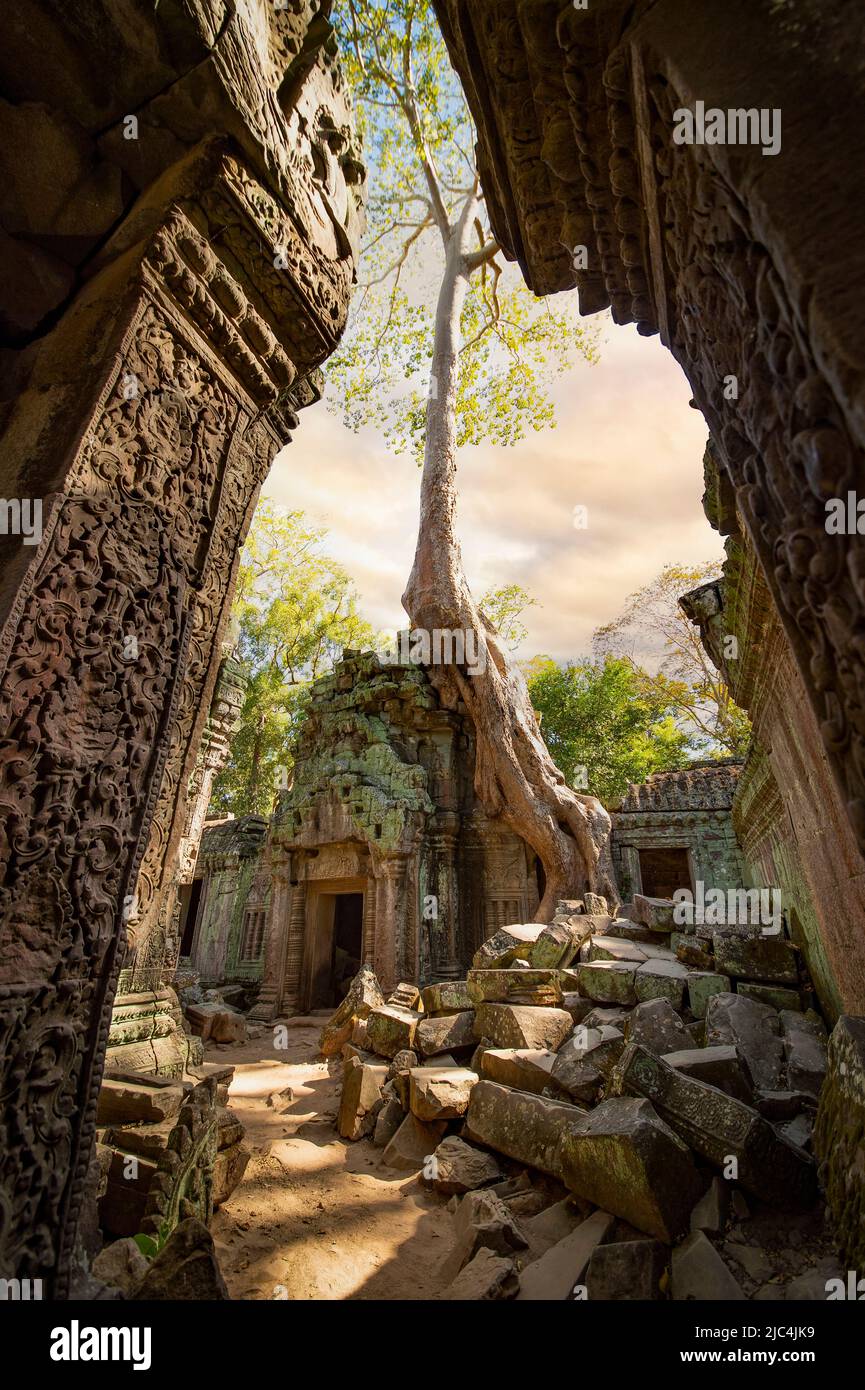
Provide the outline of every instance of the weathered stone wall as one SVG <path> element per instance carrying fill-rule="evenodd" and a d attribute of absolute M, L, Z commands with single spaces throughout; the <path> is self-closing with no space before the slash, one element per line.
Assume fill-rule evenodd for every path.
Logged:
<path fill-rule="evenodd" d="M 865 536 L 827 534 L 826 503 L 852 489 L 865 496 L 865 244 L 857 229 L 856 210 L 865 204 L 865 174 L 855 113 L 862 110 L 865 11 L 854 5 L 827 6 L 820 1 L 737 0 L 700 7 L 698 23 L 691 0 L 595 0 L 583 9 L 566 0 L 433 0 L 478 128 L 481 177 L 495 232 L 538 295 L 577 286 L 584 314 L 610 306 L 614 320 L 660 336 L 683 368 L 717 445 L 719 465 L 790 650 L 796 682 L 778 692 L 799 718 L 779 759 L 798 769 L 800 833 L 812 838 L 815 865 L 820 834 L 838 834 L 840 846 L 826 863 L 844 868 L 842 899 L 826 954 L 838 993 L 856 1013 L 865 1010 L 865 927 L 857 890 L 865 841 L 865 646 Z M 781 149 L 767 157 L 758 143 L 675 143 L 676 113 L 699 102 L 724 111 L 752 108 L 781 113 Z M 838 788 L 823 826 L 803 803 L 823 794 L 824 765 Z M 847 821 L 856 853 L 833 817 L 836 806 Z"/>
<path fill-rule="evenodd" d="M 622 898 L 630 901 L 636 892 L 644 892 L 639 871 L 640 849 L 681 848 L 688 850 L 692 880 L 702 882 L 706 888 L 729 889 L 745 884 L 745 866 L 731 816 L 741 763 L 719 761 L 678 771 L 653 774 L 643 784 L 631 784 L 618 807 L 611 812 L 613 861 Z"/>
<path fill-rule="evenodd" d="M 196 867 L 196 878 L 204 884 L 189 961 L 201 976 L 203 985 L 255 981 L 262 975 L 263 955 L 248 959 L 242 953 L 245 920 L 248 912 L 268 912 L 271 885 L 261 863 L 268 824 L 264 817 L 249 816 L 205 827 Z"/>
<path fill-rule="evenodd" d="M 860 1008 L 865 997 L 865 960 L 863 956 L 863 923 L 865 919 L 865 868 L 801 676 L 746 532 L 723 486 L 712 447 L 705 455 L 706 492 L 704 501 L 709 520 L 728 537 L 723 580 L 705 585 L 682 599 L 684 609 L 699 627 L 704 645 L 726 680 L 737 703 L 748 710 L 754 729 L 754 742 L 741 776 L 732 817 L 749 867 L 748 883 L 779 888 L 793 939 L 802 947 L 824 1011 L 833 1020 L 842 1012 Z M 727 656 L 731 637 L 735 639 L 736 657 Z"/>
<path fill-rule="evenodd" d="M 297 424 L 297 408 L 317 397 L 316 369 L 335 347 L 346 318 L 362 216 L 363 174 L 324 6 L 304 0 L 279 9 L 262 0 L 216 9 L 189 0 L 153 7 L 138 0 L 93 0 L 85 7 L 48 0 L 25 0 L 4 12 L 0 61 L 5 199 L 2 216 L 5 377 L 0 445 L 0 489 L 6 498 L 42 501 L 42 534 L 5 537 L 0 602 L 0 797 L 4 826 L 0 849 L 0 1015 L 5 1142 L 1 1163 L 0 1275 L 38 1275 L 55 1298 L 68 1291 L 76 1225 L 92 1148 L 96 1100 L 118 972 L 125 965 L 128 989 L 154 990 L 167 947 L 161 906 L 187 822 L 187 793 L 215 687 L 237 558 L 269 462 Z"/>

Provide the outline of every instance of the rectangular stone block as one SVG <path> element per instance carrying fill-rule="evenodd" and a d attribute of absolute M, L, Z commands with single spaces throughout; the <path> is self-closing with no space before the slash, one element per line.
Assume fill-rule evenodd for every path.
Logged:
<path fill-rule="evenodd" d="M 695 1151 L 725 1171 L 733 1157 L 736 1161 L 738 1183 L 761 1200 L 786 1210 L 810 1205 L 817 1197 L 815 1165 L 802 1152 L 784 1140 L 758 1112 L 718 1090 L 679 1071 L 637 1044 L 628 1044 L 616 1072 L 623 1089 L 650 1100 L 661 1117 Z"/>
<path fill-rule="evenodd" d="M 410 1073 L 410 1110 L 417 1118 L 425 1122 L 460 1118 L 467 1110 L 472 1089 L 479 1079 L 475 1072 L 465 1068 L 443 1068 L 425 1067 L 412 1069 Z"/>
<path fill-rule="evenodd" d="M 658 1115 L 648 1101 L 626 1097 L 607 1099 L 577 1122 L 563 1128 L 558 1159 L 563 1181 L 573 1192 L 646 1233 L 670 1244 L 687 1229 L 691 1210 L 701 1194 L 702 1183 L 688 1148 Z"/>
<path fill-rule="evenodd" d="M 611 1235 L 615 1222 L 614 1217 L 607 1212 L 597 1211 L 580 1224 L 572 1233 L 554 1245 L 538 1259 L 531 1262 L 521 1273 L 518 1301 L 565 1301 L 572 1297 L 574 1286 L 583 1281 L 589 1262 L 598 1246 Z"/>
<path fill-rule="evenodd" d="M 547 992 L 550 997 L 543 1003 L 554 1006 L 561 1001 L 562 991 L 559 972 L 554 969 L 527 969 L 470 970 L 467 977 L 466 988 L 470 1001 L 469 1007 L 475 1007 L 484 1002 L 507 1002 L 518 1003 L 527 1001 L 516 997 L 535 990 Z"/>
<path fill-rule="evenodd" d="M 597 961 L 581 964 L 579 968 L 580 989 L 588 997 L 597 1002 L 624 1005 L 636 1004 L 637 998 L 634 986 L 635 966 L 629 963 L 612 961 Z"/>
<path fill-rule="evenodd" d="M 414 1035 L 414 1048 L 423 1056 L 427 1057 L 461 1048 L 473 1046 L 475 1041 L 473 1029 L 475 1011 L 470 1009 L 457 1013 L 443 1015 L 433 1018 L 423 1018 L 417 1025 Z"/>
<path fill-rule="evenodd" d="M 468 993 L 466 980 L 446 981 L 427 986 L 421 993 L 424 1014 L 437 1015 L 462 1012 L 473 1008 L 474 1004 Z"/>
<path fill-rule="evenodd" d="M 508 1049 L 486 1048 L 481 1059 L 481 1078 L 529 1092 L 539 1093 L 552 1084 L 551 1075 L 557 1054 L 551 1050 L 541 1049 Z"/>
<path fill-rule="evenodd" d="M 572 1031 L 573 1021 L 569 1013 L 563 1009 L 492 1003 L 483 1003 L 475 1010 L 474 1033 L 478 1039 L 487 1038 L 499 1048 L 521 1048 L 557 1050 Z"/>
<path fill-rule="evenodd" d="M 421 1017 L 416 1011 L 406 1009 L 396 1005 L 384 1004 L 371 1010 L 367 1018 L 367 1046 L 378 1055 L 393 1058 L 399 1050 L 413 1050 L 415 1032 Z"/>
<path fill-rule="evenodd" d="M 664 899 L 652 898 L 642 894 L 635 894 L 633 902 L 633 919 L 652 931 L 672 932 L 678 925 L 674 920 L 674 911 L 675 905 L 671 899 Z"/>
<path fill-rule="evenodd" d="M 561 1162 L 559 1148 L 562 1134 L 569 1125 L 579 1121 L 586 1113 L 577 1106 L 520 1091 L 482 1079 L 472 1090 L 464 1131 L 464 1137 L 555 1177 L 561 1177 Z"/>
<path fill-rule="evenodd" d="M 538 923 L 512 925 L 502 928 L 484 942 L 475 954 L 472 964 L 475 969 L 490 969 L 505 968 L 516 959 L 530 960 L 532 948 L 544 929 L 544 924 Z"/>
<path fill-rule="evenodd" d="M 383 1065 L 366 1065 L 354 1057 L 345 1063 L 341 1098 L 337 1125 L 339 1134 L 350 1141 L 359 1139 L 373 1130 L 375 1118 L 372 1112 L 381 1097 L 381 1091 L 387 1079 L 388 1068 Z"/>
<path fill-rule="evenodd" d="M 686 968 L 676 960 L 652 959 L 637 967 L 634 977 L 634 988 L 638 1002 L 645 1002 L 657 998 L 666 998 L 675 1010 L 681 1009 L 688 976 Z"/>
<path fill-rule="evenodd" d="M 709 1001 L 713 994 L 730 992 L 731 982 L 729 977 L 716 972 L 696 971 L 689 971 L 687 977 L 687 985 L 690 1008 L 697 1019 L 705 1018 Z"/>
<path fill-rule="evenodd" d="M 713 947 L 717 970 L 734 978 L 744 978 L 766 983 L 795 985 L 798 981 L 797 954 L 795 947 L 789 942 L 781 938 L 758 935 L 748 936 L 726 931 L 715 931 L 713 935 Z"/>

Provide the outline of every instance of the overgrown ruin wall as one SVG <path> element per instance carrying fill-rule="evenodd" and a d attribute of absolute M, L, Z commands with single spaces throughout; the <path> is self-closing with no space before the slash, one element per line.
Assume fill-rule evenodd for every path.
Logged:
<path fill-rule="evenodd" d="M 157 988 L 165 956 L 165 873 L 187 829 L 187 794 L 213 695 L 239 549 L 271 458 L 297 425 L 297 409 L 318 395 L 316 370 L 332 351 L 345 323 L 361 223 L 364 177 L 327 19 L 329 5 L 300 0 L 281 8 L 261 0 L 222 8 L 181 0 L 155 7 L 140 0 L 93 0 L 84 7 L 51 0 L 24 0 L 4 13 L 0 54 L 2 158 L 6 184 L 2 236 L 4 391 L 0 456 L 0 489 L 6 498 L 42 502 L 42 530 L 6 538 L 0 604 L 0 808 L 0 1020 L 4 1147 L 0 1162 L 0 1275 L 39 1276 L 55 1298 L 69 1291 L 77 1222 L 90 1164 L 97 1093 L 119 969 L 130 992 Z"/>
<path fill-rule="evenodd" d="M 477 125 L 482 183 L 496 234 L 538 295 L 577 287 L 584 314 L 610 307 L 614 320 L 660 336 L 684 370 L 717 445 L 718 459 L 797 674 L 789 708 L 794 743 L 785 759 L 814 857 L 826 849 L 822 876 L 842 884 L 839 917 L 857 900 L 865 835 L 865 539 L 857 534 L 828 534 L 825 503 L 865 484 L 865 245 L 858 226 L 865 190 L 860 128 L 850 114 L 864 109 L 860 55 L 865 41 L 865 11 L 854 3 L 827 6 L 820 0 L 737 0 L 695 8 L 691 0 L 595 0 L 581 8 L 563 0 L 433 0 Z M 676 112 L 695 109 L 699 100 L 710 110 L 780 112 L 781 149 L 766 155 L 759 143 L 675 143 Z M 825 947 L 824 993 L 855 1013 L 865 1011 L 865 928 L 859 904 Z M 823 756 L 850 832 L 820 840 L 818 817 L 805 803 L 824 794 Z"/>

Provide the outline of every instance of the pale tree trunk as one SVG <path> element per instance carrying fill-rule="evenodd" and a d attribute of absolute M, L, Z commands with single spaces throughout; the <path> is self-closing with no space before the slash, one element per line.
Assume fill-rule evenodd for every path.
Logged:
<path fill-rule="evenodd" d="M 550 921 L 559 899 L 580 896 L 587 890 L 605 895 L 612 904 L 618 901 L 609 848 L 610 818 L 596 799 L 578 795 L 567 786 L 543 741 L 524 678 L 476 606 L 466 583 L 456 531 L 456 414 L 461 316 L 472 266 L 469 238 L 477 203 L 469 197 L 454 228 L 445 236 L 446 264 L 437 304 L 430 397 L 427 406 L 418 540 L 411 574 L 402 601 L 413 628 L 477 634 L 478 656 L 474 675 L 464 666 L 431 665 L 427 673 L 445 705 L 454 708 L 461 699 L 474 726 L 476 738 L 475 790 L 487 813 L 502 820 L 531 846 L 542 862 L 546 883 L 535 920 Z"/>

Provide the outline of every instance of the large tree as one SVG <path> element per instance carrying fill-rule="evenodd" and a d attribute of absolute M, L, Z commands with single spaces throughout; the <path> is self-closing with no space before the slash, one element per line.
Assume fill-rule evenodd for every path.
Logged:
<path fill-rule="evenodd" d="M 338 20 L 371 172 L 370 232 L 355 315 L 343 352 L 331 366 L 352 426 L 377 421 L 396 452 L 414 448 L 422 458 L 419 528 L 414 561 L 402 601 L 414 630 L 454 633 L 479 645 L 477 663 L 433 664 L 428 672 L 445 706 L 463 702 L 476 730 L 475 790 L 489 814 L 500 817 L 532 846 L 544 866 L 546 887 L 537 918 L 549 921 L 558 899 L 590 888 L 616 897 L 608 847 L 609 818 L 598 801 L 570 789 L 544 743 L 522 675 L 492 623 L 484 617 L 466 582 L 456 525 L 458 448 L 485 440 L 507 445 L 553 422 L 548 380 L 577 354 L 593 359 L 596 336 L 577 324 L 572 300 L 557 308 L 533 297 L 505 265 L 500 247 L 490 230 L 476 168 L 471 123 L 428 0 L 347 0 Z M 426 393 L 418 386 L 428 371 Z"/>

